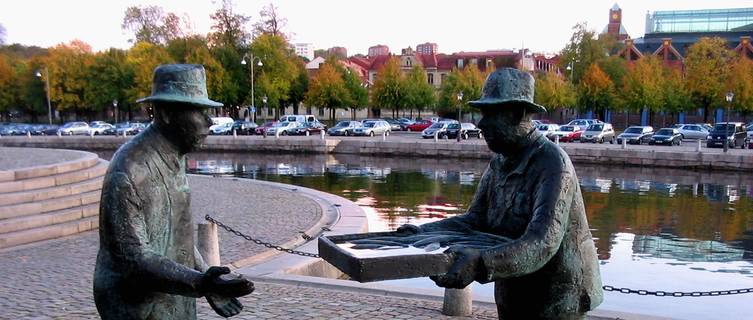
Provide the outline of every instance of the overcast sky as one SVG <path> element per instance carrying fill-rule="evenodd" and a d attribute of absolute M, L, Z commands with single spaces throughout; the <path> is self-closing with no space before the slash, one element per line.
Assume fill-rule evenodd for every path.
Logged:
<path fill-rule="evenodd" d="M 436 42 L 441 53 L 527 47 L 537 52 L 558 52 L 569 41 L 574 24 L 586 21 L 590 28 L 600 32 L 608 22 L 609 10 L 615 2 L 611 0 L 590 0 L 486 1 L 472 0 L 450 1 L 424 0 L 297 0 L 278 0 L 273 2 L 277 6 L 280 15 L 288 19 L 286 31 L 294 33 L 292 42 L 314 43 L 315 48 L 346 47 L 349 55 L 366 52 L 369 46 L 380 44 L 388 45 L 391 51 L 399 53 L 400 49 L 426 42 Z M 209 16 L 220 5 L 214 0 L 174 0 L 0 0 L 0 23 L 7 29 L 6 42 L 47 47 L 77 39 L 87 42 L 97 51 L 111 47 L 129 48 L 132 35 L 120 29 L 125 10 L 128 6 L 157 5 L 170 12 L 190 17 L 196 34 L 207 34 L 211 24 Z M 646 11 L 753 7 L 753 0 L 627 0 L 617 3 L 623 9 L 623 24 L 632 38 L 644 36 Z M 258 21 L 259 11 L 272 1 L 235 0 L 236 12 L 251 16 L 253 22 Z"/>

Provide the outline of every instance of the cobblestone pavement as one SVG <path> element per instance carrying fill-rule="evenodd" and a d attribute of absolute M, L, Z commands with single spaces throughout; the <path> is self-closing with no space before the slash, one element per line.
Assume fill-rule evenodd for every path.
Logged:
<path fill-rule="evenodd" d="M 88 232 L 83 234 L 30 245 L 0 252 L 0 319 L 56 319 L 97 318 L 92 295 L 92 279 L 98 244 L 98 232 Z M 305 230 L 317 222 L 321 214 L 320 209 L 313 201 L 292 192 L 240 181 L 226 181 L 222 179 L 191 176 L 189 180 L 192 192 L 192 209 L 196 222 L 203 218 L 204 214 L 212 212 L 216 218 L 240 230 L 276 244 L 280 244 L 301 236 L 297 231 Z M 267 250 L 220 230 L 220 245 L 224 263 L 260 253 Z M 248 212 L 250 207 L 254 208 L 254 212 Z"/>

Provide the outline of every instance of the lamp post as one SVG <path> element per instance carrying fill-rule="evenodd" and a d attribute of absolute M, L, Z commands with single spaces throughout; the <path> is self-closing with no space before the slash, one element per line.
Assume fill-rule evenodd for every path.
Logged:
<path fill-rule="evenodd" d="M 728 150 L 728 146 L 730 142 L 730 137 L 729 130 L 730 126 L 729 119 L 730 106 L 732 102 L 734 97 L 734 93 L 730 90 L 726 95 L 727 107 L 726 114 L 725 135 L 724 152 L 726 153 Z M 733 144 L 734 142 L 734 135 L 732 138 Z"/>
<path fill-rule="evenodd" d="M 262 98 L 262 101 L 264 105 L 264 108 L 267 109 L 267 103 L 268 99 L 266 95 L 265 94 Z M 272 120 L 275 121 L 275 119 Z"/>
<path fill-rule="evenodd" d="M 247 62 L 246 58 L 248 58 L 251 64 L 250 68 L 251 72 L 251 90 L 252 102 L 251 100 L 252 107 L 249 111 L 253 110 L 254 112 L 253 117 L 253 121 L 256 122 L 256 118 L 254 94 L 254 67 L 253 65 L 254 59 L 258 60 L 258 65 L 259 67 L 263 66 L 261 59 L 253 56 L 253 53 L 249 52 L 250 53 L 245 53 L 242 59 L 241 64 L 246 66 Z"/>
<path fill-rule="evenodd" d="M 566 70 L 570 71 L 571 74 L 570 77 L 572 83 L 575 80 L 573 79 L 574 75 L 574 60 L 571 60 L 568 64 L 566 68 Z"/>
<path fill-rule="evenodd" d="M 44 67 L 44 76 L 46 87 L 46 96 L 48 108 L 48 116 L 49 124 L 52 124 L 52 119 L 51 106 L 50 97 L 49 76 L 49 72 L 47 67 Z M 41 78 L 43 74 L 39 71 L 37 71 L 36 76 Z"/>
<path fill-rule="evenodd" d="M 458 106 L 458 124 L 459 126 L 457 134 L 456 141 L 459 142 L 461 141 L 461 130 L 462 126 L 460 125 L 461 123 L 461 106 L 463 97 L 463 93 L 462 91 L 457 94 Z"/>
<path fill-rule="evenodd" d="M 114 109 L 114 118 L 116 124 L 118 121 L 118 100 L 116 99 L 115 98 L 112 102 Z"/>

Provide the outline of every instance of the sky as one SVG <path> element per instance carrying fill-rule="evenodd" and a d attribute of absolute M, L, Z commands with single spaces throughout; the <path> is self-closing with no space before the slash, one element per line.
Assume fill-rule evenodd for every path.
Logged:
<path fill-rule="evenodd" d="M 530 1 L 471 0 L 453 1 L 421 0 L 276 0 L 235 0 L 235 12 L 251 16 L 251 23 L 258 21 L 261 9 L 270 3 L 276 5 L 280 16 L 289 19 L 285 31 L 294 34 L 290 42 L 311 43 L 318 49 L 340 46 L 345 47 L 350 55 L 367 53 L 368 47 L 379 44 L 388 45 L 392 53 L 399 53 L 400 49 L 426 42 L 437 43 L 440 53 L 502 49 L 528 48 L 535 52 L 558 53 L 569 41 L 574 25 L 583 22 L 599 33 L 608 23 L 609 9 L 616 3 L 612 0 L 590 0 L 568 1 L 546 0 Z M 132 33 L 120 29 L 126 8 L 132 6 L 158 5 L 166 11 L 189 17 L 194 34 L 207 34 L 212 24 L 209 16 L 221 5 L 218 1 L 202 0 L 0 0 L 0 24 L 6 28 L 6 42 L 48 47 L 78 39 L 90 44 L 96 52 L 112 47 L 127 49 L 131 47 Z M 626 0 L 616 2 L 622 8 L 624 25 L 632 39 L 644 36 L 645 18 L 647 11 L 753 7 L 752 0 Z"/>

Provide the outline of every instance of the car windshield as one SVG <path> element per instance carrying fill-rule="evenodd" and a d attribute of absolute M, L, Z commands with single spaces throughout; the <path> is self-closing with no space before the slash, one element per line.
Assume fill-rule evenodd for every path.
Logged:
<path fill-rule="evenodd" d="M 287 122 L 280 122 L 273 125 L 276 127 L 287 127 L 289 123 Z"/>
<path fill-rule="evenodd" d="M 376 123 L 377 122 L 366 122 L 364 125 L 364 127 L 374 127 Z"/>
<path fill-rule="evenodd" d="M 563 126 L 558 130 L 565 132 L 573 132 L 575 128 L 574 126 Z"/>
<path fill-rule="evenodd" d="M 337 123 L 336 127 L 348 127 L 350 123 L 349 121 L 341 121 Z"/>
<path fill-rule="evenodd" d="M 547 131 L 549 129 L 548 125 L 540 125 L 538 128 L 538 130 L 543 131 Z"/>
<path fill-rule="evenodd" d="M 63 128 L 68 128 L 77 126 L 76 125 L 76 123 L 67 123 L 63 125 Z"/>
<path fill-rule="evenodd" d="M 469 123 L 463 123 L 461 127 L 465 129 L 475 129 L 475 126 L 473 124 Z"/>
<path fill-rule="evenodd" d="M 625 130 L 624 133 L 634 134 L 638 134 L 642 133 L 642 128 L 629 128 Z"/>
<path fill-rule="evenodd" d="M 459 124 L 455 123 L 448 125 L 448 129 L 457 129 L 461 126 Z"/>
<path fill-rule="evenodd" d="M 669 129 L 662 129 L 658 131 L 657 131 L 656 135 L 667 136 L 671 136 L 673 133 L 673 131 Z"/>
<path fill-rule="evenodd" d="M 443 127 L 445 125 L 442 123 L 435 123 L 431 125 L 430 128 L 438 129 Z"/>
<path fill-rule="evenodd" d="M 602 131 L 603 129 L 603 125 L 599 124 L 593 124 L 588 127 L 587 131 Z"/>
<path fill-rule="evenodd" d="M 713 131 L 720 133 L 724 133 L 726 131 L 730 132 L 734 132 L 735 128 L 735 125 L 733 124 L 717 124 L 713 126 Z"/>

